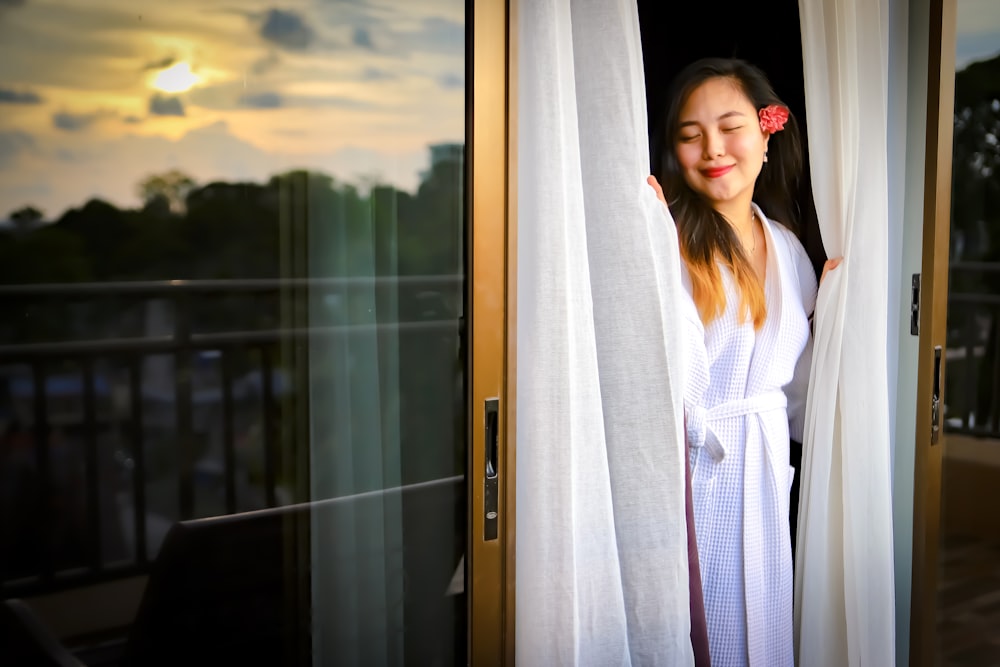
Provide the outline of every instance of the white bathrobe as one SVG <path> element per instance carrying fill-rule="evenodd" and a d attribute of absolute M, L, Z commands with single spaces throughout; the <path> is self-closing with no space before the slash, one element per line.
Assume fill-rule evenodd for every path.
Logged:
<path fill-rule="evenodd" d="M 741 321 L 739 296 L 731 272 L 722 267 L 728 301 L 724 313 L 704 327 L 692 301 L 685 302 L 685 327 L 689 356 L 685 394 L 685 408 L 691 455 L 693 504 L 712 662 L 713 667 L 740 665 L 771 667 L 793 665 L 792 562 L 788 519 L 793 469 L 789 466 L 789 436 L 801 442 L 811 349 L 808 317 L 812 314 L 817 288 L 814 270 L 800 242 L 787 228 L 768 220 L 759 209 L 768 249 L 765 277 L 766 319 L 761 329 L 755 332 L 752 321 Z"/>

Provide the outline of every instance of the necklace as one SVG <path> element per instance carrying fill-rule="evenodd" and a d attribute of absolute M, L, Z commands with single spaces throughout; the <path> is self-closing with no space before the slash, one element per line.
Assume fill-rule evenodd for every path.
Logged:
<path fill-rule="evenodd" d="M 751 208 L 751 227 L 752 241 L 753 243 L 751 251 L 751 255 L 755 254 L 756 248 L 756 216 L 755 211 Z"/>

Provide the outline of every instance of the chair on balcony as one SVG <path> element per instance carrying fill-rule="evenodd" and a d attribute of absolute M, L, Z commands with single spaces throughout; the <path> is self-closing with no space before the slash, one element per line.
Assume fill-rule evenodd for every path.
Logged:
<path fill-rule="evenodd" d="M 122 665 L 237 664 L 296 664 L 295 651 L 308 641 L 308 628 L 298 626 L 299 609 L 294 596 L 294 580 L 289 582 L 290 574 L 296 572 L 295 536 L 304 534 L 301 521 L 308 521 L 308 504 L 259 512 L 177 523 L 172 527 L 151 570 L 143 597 L 125 644 Z M 78 666 L 84 664 L 61 644 L 21 600 L 7 600 L 4 605 L 0 647 L 0 664 Z"/>
<path fill-rule="evenodd" d="M 83 663 L 76 658 L 34 614 L 28 606 L 20 600 L 10 598 L 0 608 L 0 664 L 28 667 L 82 667 Z"/>
<path fill-rule="evenodd" d="M 277 665 L 312 664 L 313 563 L 315 545 L 313 526 L 363 526 L 384 495 L 364 494 L 346 502 L 322 501 L 177 523 L 169 531 L 153 567 L 120 659 L 101 664 L 155 666 L 245 664 Z M 441 639 L 424 630 L 428 617 L 446 618 L 465 602 L 445 594 L 456 558 L 452 528 L 447 521 L 423 521 L 428 517 L 441 517 L 456 510 L 465 486 L 460 482 L 422 489 L 414 495 L 404 494 L 408 539 L 405 569 L 407 605 L 418 611 L 407 622 L 407 655 L 427 655 L 441 651 Z M 6 600 L 0 618 L 0 665 L 81 667 L 84 663 L 57 640 L 22 601 Z M 328 625 L 358 623 L 357 618 L 347 619 L 355 608 L 337 603 L 325 618 Z M 351 590 L 365 592 L 365 584 L 360 583 Z M 377 604 L 366 606 L 378 614 Z M 419 578 L 410 569 L 420 570 Z M 321 577 L 330 575 L 327 567 Z"/>

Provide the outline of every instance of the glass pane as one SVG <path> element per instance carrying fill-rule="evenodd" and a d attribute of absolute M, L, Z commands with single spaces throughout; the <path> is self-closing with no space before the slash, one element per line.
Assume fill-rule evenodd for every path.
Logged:
<path fill-rule="evenodd" d="M 453 664 L 465 662 L 466 608 L 464 589 L 466 418 L 463 334 L 464 278 L 465 3 L 460 0 L 238 2 L 119 0 L 31 0 L 0 3 L 0 571 L 5 598 L 23 598 L 63 642 L 91 664 L 127 657 L 135 664 L 240 664 Z"/>
<path fill-rule="evenodd" d="M 942 467 L 938 620 L 939 663 L 945 665 L 1000 664 L 1000 647 L 995 640 L 1000 617 L 1000 521 L 994 509 L 1000 501 L 1000 325 L 1000 162 L 1000 88 L 1000 5 L 979 0 L 958 0 L 951 243 L 947 332 L 946 436 Z"/>

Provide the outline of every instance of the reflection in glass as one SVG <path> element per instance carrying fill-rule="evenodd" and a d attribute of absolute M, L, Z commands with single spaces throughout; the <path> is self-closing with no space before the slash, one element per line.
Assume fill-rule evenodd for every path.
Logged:
<path fill-rule="evenodd" d="M 54 594 L 74 623 L 58 635 L 81 656 L 117 631 L 117 651 L 135 662 L 166 661 L 200 630 L 215 638 L 218 661 L 268 655 L 278 664 L 449 664 L 464 660 L 465 606 L 459 567 L 465 542 L 464 267 L 465 3 L 454 0 L 348 2 L 239 3 L 29 0 L 0 3 L 0 569 L 5 598 Z M 149 582 L 113 621 L 89 619 L 87 609 L 73 608 L 68 593 L 152 572 Z M 261 624 L 222 647 L 221 617 Z M 187 606 L 199 610 L 200 625 L 184 625 L 163 612 Z M 167 627 L 181 635 L 164 648 Z M 207 599 L 181 598 L 188 589 Z"/>
<path fill-rule="evenodd" d="M 938 622 L 938 663 L 950 665 L 979 665 L 1000 663 L 1000 650 L 994 642 L 1000 617 L 1000 521 L 996 512 L 988 510 L 1000 503 L 1000 343 L 1000 99 L 1000 6 L 993 2 L 959 0 L 958 9 L 949 293 L 947 327 L 946 436 L 942 464 Z"/>

